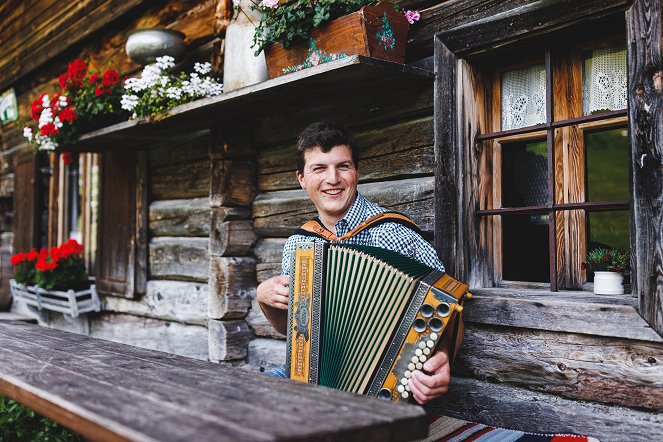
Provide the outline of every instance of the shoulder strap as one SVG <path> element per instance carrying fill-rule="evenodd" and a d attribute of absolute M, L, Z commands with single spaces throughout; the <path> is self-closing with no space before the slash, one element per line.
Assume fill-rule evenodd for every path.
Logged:
<path fill-rule="evenodd" d="M 325 227 L 317 218 L 309 221 L 296 230 L 295 234 L 300 234 L 319 237 L 327 241 L 334 242 L 344 241 L 354 236 L 365 229 L 389 222 L 394 222 L 403 225 L 420 234 L 422 233 L 416 224 L 407 216 L 399 213 L 390 211 L 379 213 L 365 220 L 354 229 L 339 238 L 332 232 Z"/>

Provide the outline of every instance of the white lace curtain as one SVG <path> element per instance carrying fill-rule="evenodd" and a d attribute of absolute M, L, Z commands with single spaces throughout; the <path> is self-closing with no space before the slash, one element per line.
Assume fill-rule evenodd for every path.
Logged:
<path fill-rule="evenodd" d="M 583 114 L 588 115 L 597 111 L 626 109 L 627 105 L 627 71 L 626 50 L 624 46 L 597 49 L 592 51 L 591 56 L 585 59 L 583 67 Z"/>
<path fill-rule="evenodd" d="M 546 76 L 545 65 L 537 65 L 532 67 L 502 72 L 501 82 L 502 131 L 540 124 L 546 122 L 545 108 Z"/>

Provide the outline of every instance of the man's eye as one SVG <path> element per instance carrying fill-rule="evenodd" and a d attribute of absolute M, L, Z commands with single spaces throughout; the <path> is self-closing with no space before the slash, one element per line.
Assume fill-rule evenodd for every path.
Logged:
<path fill-rule="evenodd" d="M 313 173 L 320 173 L 324 171 L 324 168 L 318 167 L 313 169 Z"/>
<path fill-rule="evenodd" d="M 346 171 L 350 169 L 350 166 L 348 165 L 342 165 L 338 166 L 338 169 L 342 171 Z"/>

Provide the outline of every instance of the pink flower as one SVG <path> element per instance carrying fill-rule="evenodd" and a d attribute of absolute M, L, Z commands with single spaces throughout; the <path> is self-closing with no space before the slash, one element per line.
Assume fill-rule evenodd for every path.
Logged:
<path fill-rule="evenodd" d="M 309 60 L 311 62 L 312 66 L 317 66 L 319 63 L 320 59 L 319 55 L 315 52 L 314 52 L 310 55 Z"/>
<path fill-rule="evenodd" d="M 408 10 L 404 12 L 404 14 L 409 23 L 412 24 L 420 19 L 420 13 L 417 11 L 414 11 Z"/>
<path fill-rule="evenodd" d="M 239 7 L 240 5 L 241 0 L 233 0 L 233 4 L 235 7 Z"/>
<path fill-rule="evenodd" d="M 279 7 L 279 0 L 261 0 L 262 5 L 266 7 L 274 9 Z"/>

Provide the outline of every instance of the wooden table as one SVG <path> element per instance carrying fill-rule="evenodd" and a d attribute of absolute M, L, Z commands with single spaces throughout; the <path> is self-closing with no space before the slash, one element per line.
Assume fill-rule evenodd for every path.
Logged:
<path fill-rule="evenodd" d="M 135 441 L 196 441 L 367 440 L 407 440 L 427 435 L 425 413 L 420 407 L 396 404 L 312 385 L 272 378 L 258 373 L 98 339 L 21 322 L 0 322 L 0 393 L 20 402 L 93 440 L 102 441 L 128 440 Z"/>

